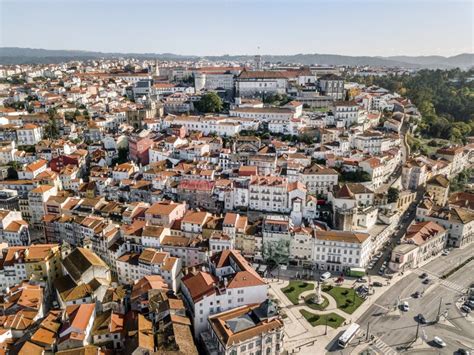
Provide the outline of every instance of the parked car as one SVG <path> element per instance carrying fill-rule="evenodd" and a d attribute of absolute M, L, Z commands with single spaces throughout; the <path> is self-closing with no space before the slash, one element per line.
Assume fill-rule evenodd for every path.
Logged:
<path fill-rule="evenodd" d="M 409 305 L 407 301 L 404 301 L 401 305 L 401 307 L 400 305 L 401 310 L 406 312 L 409 311 Z"/>
<path fill-rule="evenodd" d="M 461 348 L 460 347 L 457 351 L 457 354 L 462 355 L 470 355 L 470 352 L 468 350 Z"/>
<path fill-rule="evenodd" d="M 413 295 L 414 298 L 420 298 L 421 296 L 421 292 L 420 291 L 416 291 Z"/>
<path fill-rule="evenodd" d="M 429 284 L 431 280 L 429 278 L 425 278 L 422 283 L 425 284 Z"/>
<path fill-rule="evenodd" d="M 424 273 L 421 274 L 420 278 L 424 278 L 428 277 L 428 274 L 424 272 Z"/>
<path fill-rule="evenodd" d="M 463 305 L 462 307 L 461 305 L 461 310 L 466 313 L 470 313 L 471 312 L 471 308 L 465 305 Z"/>
<path fill-rule="evenodd" d="M 427 322 L 426 319 L 422 314 L 418 314 L 417 318 L 419 322 L 419 323 L 424 324 L 428 323 Z"/>
<path fill-rule="evenodd" d="M 380 282 L 376 281 L 372 283 L 372 286 L 378 287 L 382 287 L 384 285 Z"/>
<path fill-rule="evenodd" d="M 368 281 L 364 278 L 361 277 L 357 279 L 356 282 L 360 283 L 364 283 Z"/>
<path fill-rule="evenodd" d="M 446 343 L 444 342 L 442 338 L 435 336 L 433 340 L 438 346 L 442 347 L 446 347 Z"/>
<path fill-rule="evenodd" d="M 443 250 L 441 254 L 441 255 L 445 256 L 449 255 L 449 251 L 447 250 Z"/>

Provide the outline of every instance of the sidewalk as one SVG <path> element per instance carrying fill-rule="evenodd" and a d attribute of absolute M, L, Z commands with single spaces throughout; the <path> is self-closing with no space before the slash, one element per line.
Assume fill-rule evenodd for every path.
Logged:
<path fill-rule="evenodd" d="M 410 274 L 412 271 L 406 271 L 403 276 L 397 274 L 390 280 L 388 286 L 385 278 L 383 287 L 373 287 L 373 292 L 357 309 L 353 314 L 349 314 L 337 308 L 335 300 L 325 292 L 321 292 L 329 299 L 329 306 L 323 311 L 314 310 L 303 304 L 294 305 L 281 290 L 289 284 L 289 280 L 267 280 L 270 286 L 269 291 L 271 295 L 279 300 L 279 304 L 288 317 L 284 319 L 285 331 L 285 348 L 289 353 L 296 352 L 300 354 L 325 354 L 330 343 L 349 326 L 350 323 L 354 322 L 370 308 L 382 294 L 402 278 Z M 313 313 L 321 314 L 336 313 L 346 319 L 346 326 L 341 326 L 337 330 L 327 326 L 327 334 L 324 334 L 326 326 L 319 326 L 313 327 L 300 313 L 301 308 L 307 310 Z M 370 344 L 364 341 L 350 352 L 356 354 L 368 347 Z M 347 280 L 340 286 L 351 288 L 355 284 L 354 280 Z M 316 291 L 314 290 L 303 292 L 300 296 L 304 297 Z M 372 282 L 383 278 L 371 276 Z M 314 281 L 306 280 L 308 282 L 316 284 Z M 387 312 L 393 310 L 387 308 Z"/>

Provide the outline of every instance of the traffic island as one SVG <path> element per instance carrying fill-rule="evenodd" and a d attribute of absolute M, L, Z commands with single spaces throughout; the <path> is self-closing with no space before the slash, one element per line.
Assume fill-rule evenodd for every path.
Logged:
<path fill-rule="evenodd" d="M 286 296 L 294 305 L 298 305 L 299 303 L 299 297 L 303 292 L 310 291 L 314 289 L 314 285 L 315 284 L 302 281 L 290 281 L 289 285 L 284 288 L 280 289 Z"/>
<path fill-rule="evenodd" d="M 311 294 L 307 296 L 306 296 L 304 300 L 306 306 L 310 307 L 312 309 L 321 311 L 327 308 L 329 304 L 329 300 L 324 296 L 322 296 L 323 301 L 319 305 L 315 300 L 316 294 Z"/>
<path fill-rule="evenodd" d="M 354 289 L 328 285 L 323 287 L 323 291 L 327 293 L 335 299 L 338 308 L 346 313 L 351 314 L 364 302 L 363 298 L 359 297 Z"/>
<path fill-rule="evenodd" d="M 346 319 L 335 313 L 321 314 L 321 315 L 310 312 L 303 309 L 304 310 L 299 310 L 301 314 L 313 327 L 321 325 L 325 326 L 326 325 L 336 329 L 341 326 L 341 325 Z"/>

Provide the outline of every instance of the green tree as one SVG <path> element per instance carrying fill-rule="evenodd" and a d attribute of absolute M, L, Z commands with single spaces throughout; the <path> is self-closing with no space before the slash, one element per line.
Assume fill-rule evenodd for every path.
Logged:
<path fill-rule="evenodd" d="M 397 202 L 399 197 L 399 190 L 396 188 L 391 187 L 388 189 L 387 196 L 388 202 L 391 203 Z"/>
<path fill-rule="evenodd" d="M 215 93 L 214 92 L 210 92 L 203 95 L 200 100 L 195 104 L 196 108 L 199 112 L 208 113 L 217 113 L 221 111 L 223 107 L 223 103 L 221 98 Z"/>

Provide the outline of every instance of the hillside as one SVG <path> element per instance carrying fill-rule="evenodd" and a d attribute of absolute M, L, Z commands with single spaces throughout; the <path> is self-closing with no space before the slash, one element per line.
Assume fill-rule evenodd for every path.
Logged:
<path fill-rule="evenodd" d="M 365 65 L 376 67 L 392 67 L 446 69 L 458 67 L 462 69 L 466 69 L 474 66 L 474 54 L 468 53 L 450 57 L 436 56 L 403 56 L 381 57 L 359 56 L 349 56 L 329 54 L 306 54 L 284 55 L 263 55 L 263 60 L 275 63 L 296 63 L 304 65 L 318 64 L 321 65 L 344 65 L 348 66 Z M 51 50 L 27 48 L 9 47 L 2 47 L 0 50 L 0 64 L 56 63 L 73 60 L 84 60 L 102 58 L 131 57 L 140 58 L 168 60 L 197 60 L 200 58 L 211 60 L 229 60 L 242 61 L 254 59 L 252 55 L 222 56 L 207 56 L 201 57 L 193 55 L 178 55 L 170 53 L 110 53 L 75 50 Z"/>

